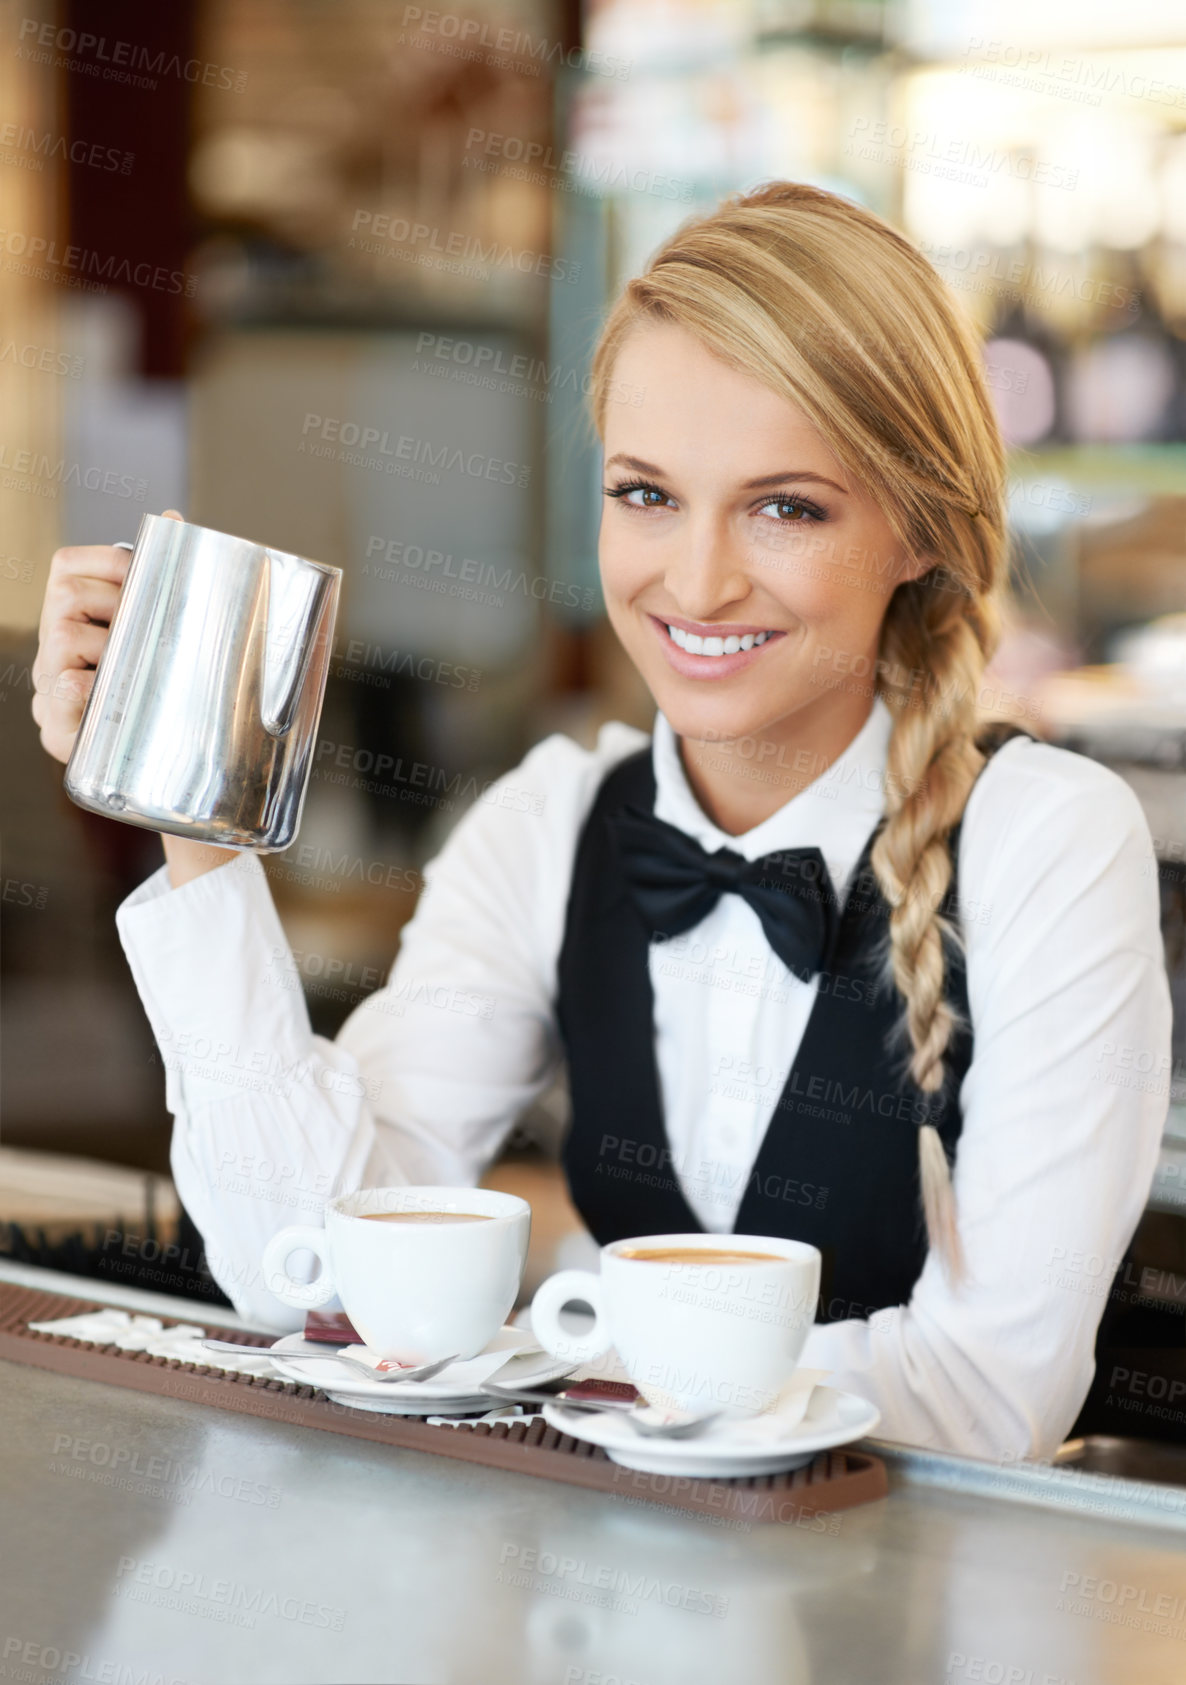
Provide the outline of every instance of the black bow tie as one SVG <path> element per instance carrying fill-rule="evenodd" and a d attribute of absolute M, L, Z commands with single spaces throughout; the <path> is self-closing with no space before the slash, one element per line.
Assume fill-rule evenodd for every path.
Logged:
<path fill-rule="evenodd" d="M 670 937 L 695 927 L 713 910 L 722 893 L 736 893 L 757 913 L 772 949 L 792 973 L 806 983 L 824 968 L 832 950 L 839 919 L 837 899 L 824 857 L 817 847 L 787 849 L 750 862 L 726 847 L 711 854 L 685 832 L 639 809 L 627 807 L 607 817 L 633 897 L 652 935 Z"/>

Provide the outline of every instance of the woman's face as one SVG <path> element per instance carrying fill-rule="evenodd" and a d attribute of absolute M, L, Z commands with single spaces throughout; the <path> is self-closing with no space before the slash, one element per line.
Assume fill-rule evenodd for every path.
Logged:
<path fill-rule="evenodd" d="M 853 736 L 869 713 L 881 623 L 893 589 L 930 565 L 903 554 L 879 505 L 847 473 L 799 409 L 757 381 L 719 361 L 682 327 L 643 320 L 626 337 L 613 369 L 613 391 L 642 395 L 640 402 L 609 402 L 604 429 L 605 491 L 600 537 L 601 576 L 610 622 L 677 736 L 726 743 L 746 736 L 776 743 L 817 736 L 825 718 L 847 720 Z"/>

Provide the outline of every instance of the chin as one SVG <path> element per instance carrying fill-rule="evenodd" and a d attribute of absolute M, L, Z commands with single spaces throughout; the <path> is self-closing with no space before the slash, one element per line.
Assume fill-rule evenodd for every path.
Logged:
<path fill-rule="evenodd" d="M 656 687 L 654 693 L 657 704 L 677 736 L 694 741 L 725 742 L 758 735 L 772 726 L 770 705 L 758 708 L 737 703 L 723 704 L 722 699 L 706 697 L 701 699 L 663 693 L 668 687 Z"/>

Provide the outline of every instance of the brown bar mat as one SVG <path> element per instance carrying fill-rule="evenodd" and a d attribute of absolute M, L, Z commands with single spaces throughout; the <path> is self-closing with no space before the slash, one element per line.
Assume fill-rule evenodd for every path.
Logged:
<path fill-rule="evenodd" d="M 886 1496 L 888 1485 L 885 1465 L 877 1456 L 847 1447 L 819 1454 L 810 1465 L 783 1474 L 726 1480 L 640 1473 L 613 1463 L 603 1449 L 565 1435 L 539 1419 L 526 1422 L 431 1424 L 421 1419 L 359 1411 L 335 1403 L 314 1387 L 222 1371 L 29 1330 L 27 1322 L 56 1320 L 100 1308 L 101 1303 L 0 1283 L 0 1358 L 60 1373 L 393 1446 L 418 1450 L 585 1487 L 642 1502 L 651 1502 L 741 1522 L 801 1522 L 802 1516 L 842 1510 Z M 216 1336 L 249 1346 L 269 1346 L 270 1336 L 217 1328 Z"/>

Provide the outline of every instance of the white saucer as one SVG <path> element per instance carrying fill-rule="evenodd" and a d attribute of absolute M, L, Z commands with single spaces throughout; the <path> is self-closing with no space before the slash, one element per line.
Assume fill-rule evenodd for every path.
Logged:
<path fill-rule="evenodd" d="M 548 1424 L 571 1436 L 603 1447 L 614 1462 L 636 1471 L 705 1478 L 739 1478 L 784 1472 L 805 1465 L 819 1452 L 862 1438 L 874 1431 L 880 1420 L 880 1412 L 864 1398 L 820 1384 L 815 1388 L 804 1420 L 774 1442 L 744 1444 L 736 1439 L 738 1424 L 726 1421 L 714 1423 L 693 1439 L 642 1438 L 622 1417 L 611 1412 L 595 1414 L 567 1410 L 550 1400 L 540 1408 Z"/>
<path fill-rule="evenodd" d="M 397 1415 L 428 1415 L 485 1413 L 498 1407 L 500 1401 L 476 1389 L 471 1382 L 459 1391 L 456 1381 L 450 1384 L 451 1367 L 423 1382 L 378 1382 L 349 1373 L 320 1342 L 308 1342 L 300 1333 L 283 1336 L 270 1349 L 270 1361 L 282 1379 L 315 1387 L 327 1393 L 332 1401 L 355 1408 Z M 500 1366 L 493 1367 L 486 1378 L 513 1385 L 535 1385 L 567 1373 L 572 1365 L 560 1362 L 536 1348 L 508 1357 Z M 523 1342 L 525 1330 L 507 1325 L 489 1343 L 485 1351 L 492 1354 Z M 285 1366 L 283 1353 L 310 1353 L 324 1358 L 324 1363 Z"/>
<path fill-rule="evenodd" d="M 344 1394 L 324 1389 L 331 1402 L 354 1409 L 373 1413 L 415 1417 L 462 1416 L 485 1414 L 497 1407 L 497 1401 L 488 1395 L 475 1395 L 466 1398 L 458 1397 L 432 1403 L 353 1394 Z M 385 1394 L 392 1389 L 384 1387 Z"/>

